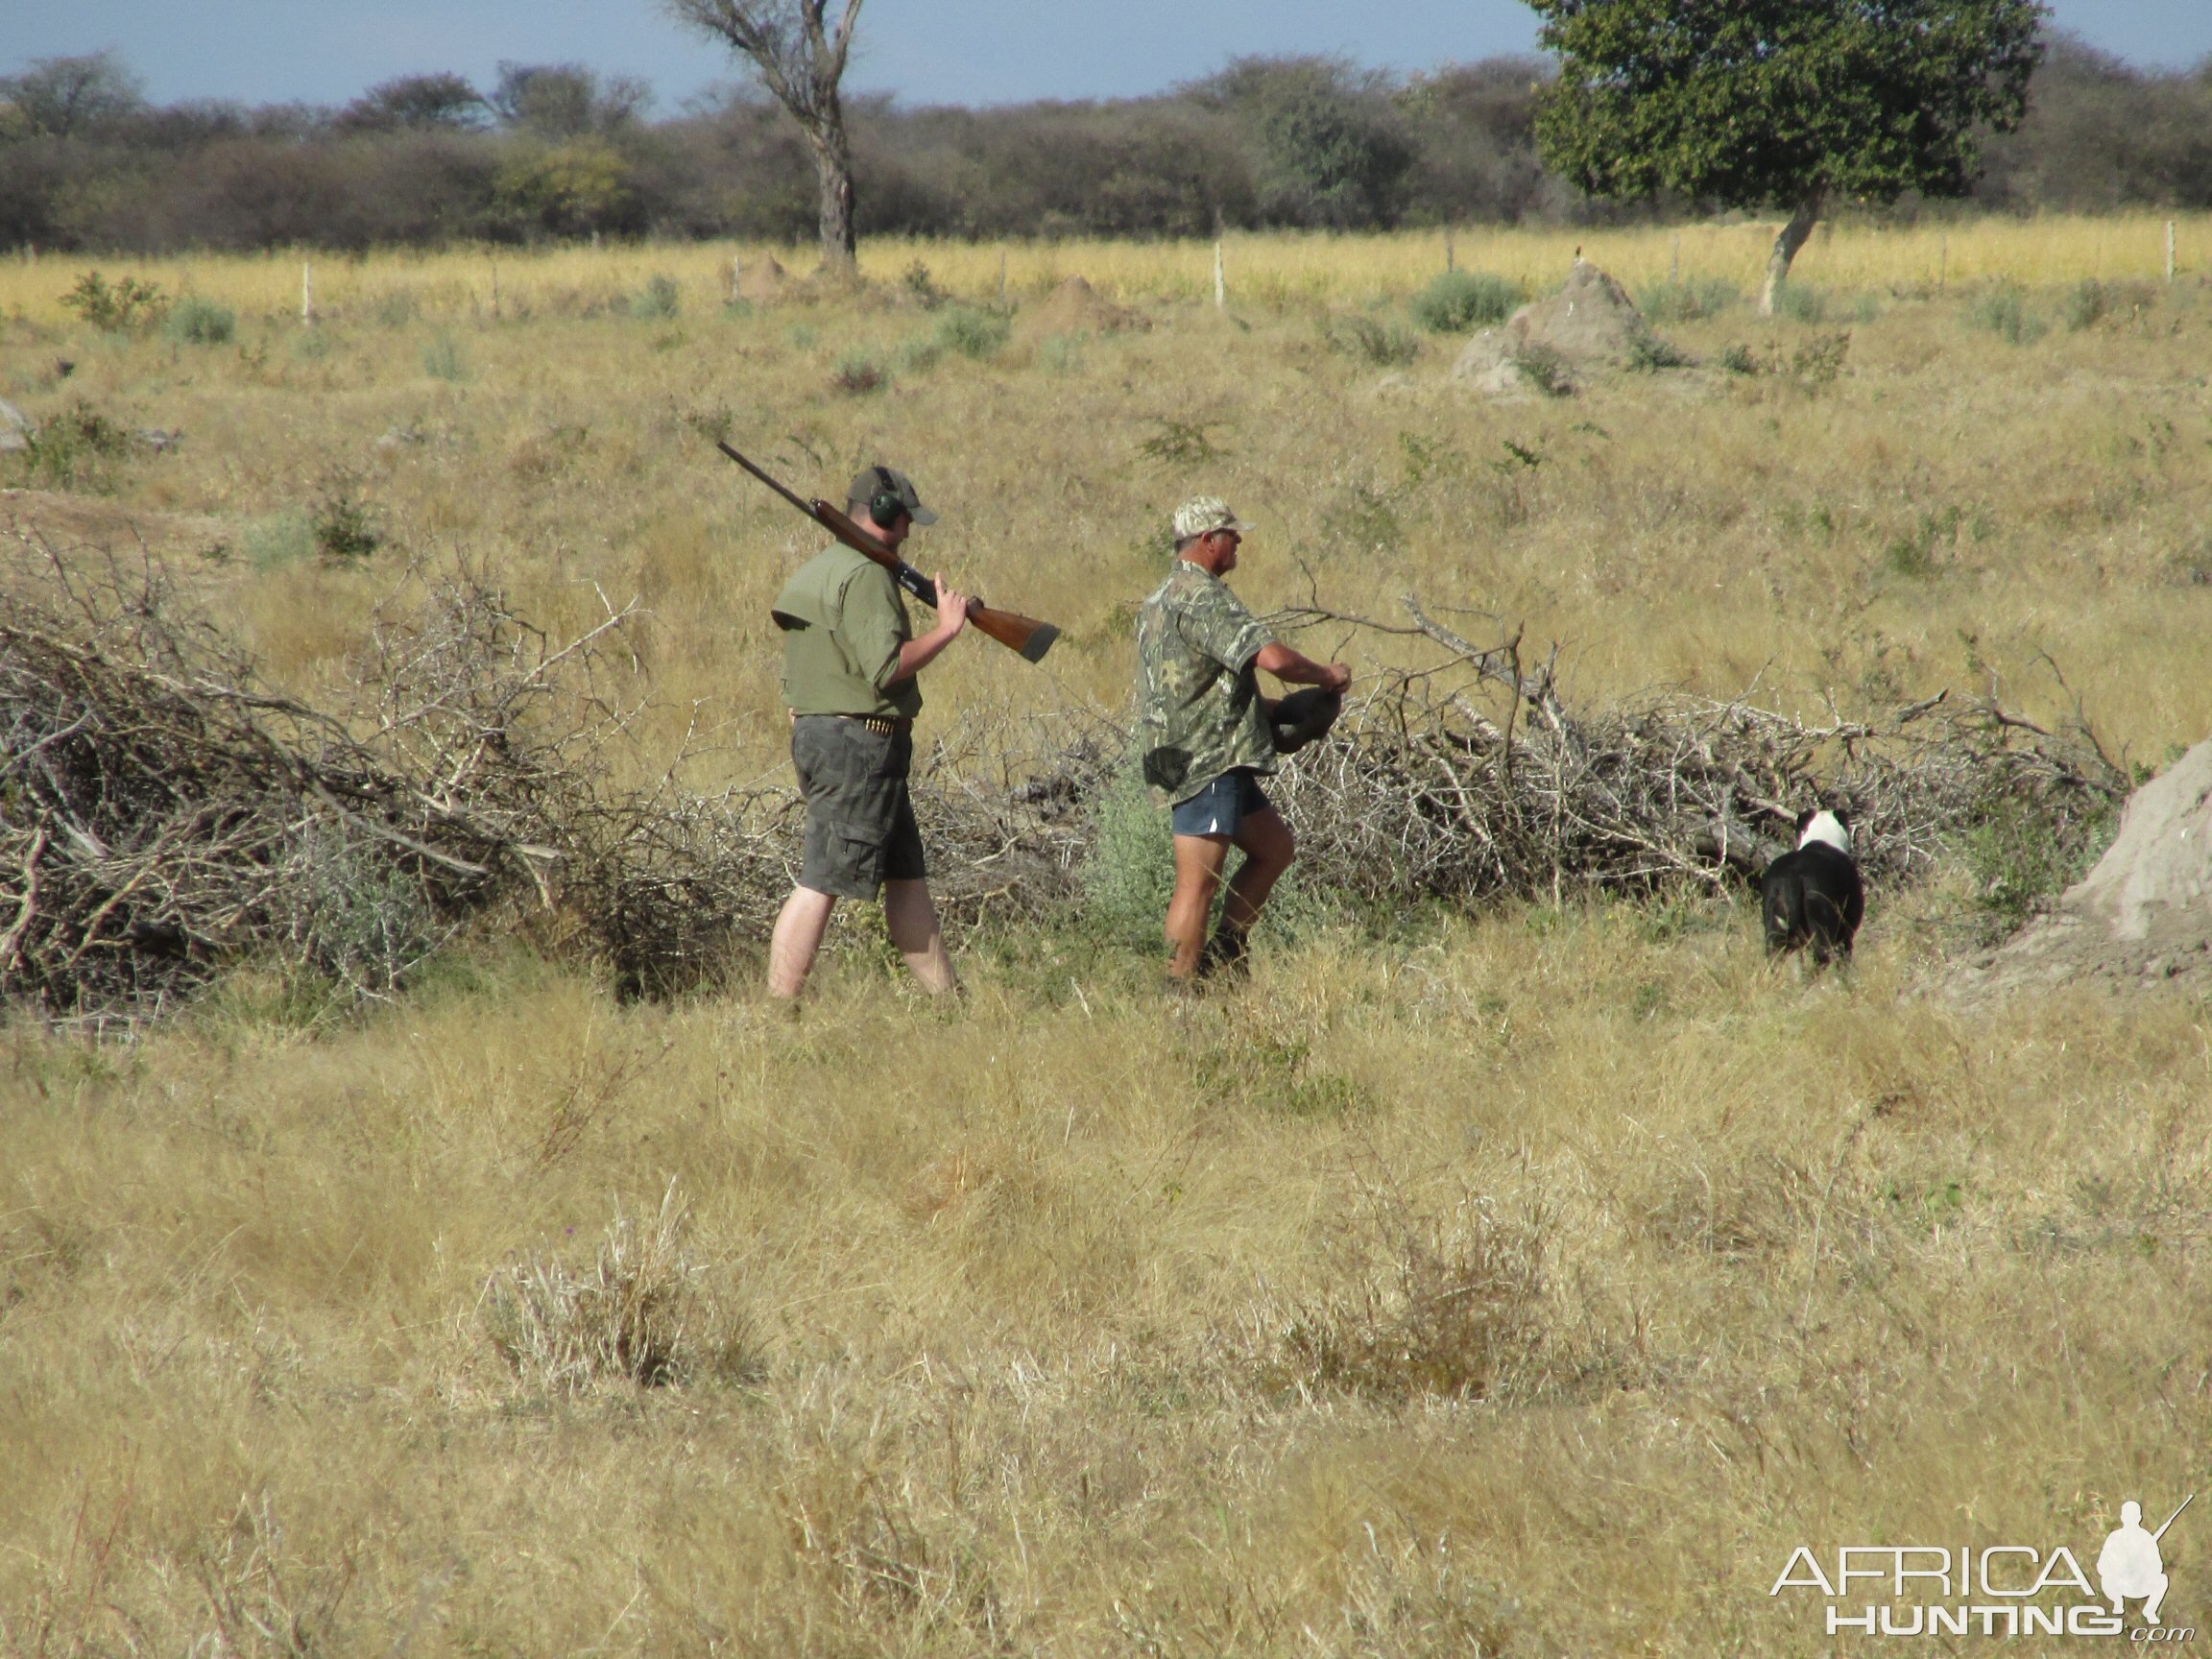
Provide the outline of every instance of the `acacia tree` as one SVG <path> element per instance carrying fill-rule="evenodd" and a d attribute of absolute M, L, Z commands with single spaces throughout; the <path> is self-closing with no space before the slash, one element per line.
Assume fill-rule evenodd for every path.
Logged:
<path fill-rule="evenodd" d="M 81 137 L 142 110 L 145 103 L 139 84 L 114 52 L 105 51 L 92 54 L 34 60 L 24 73 L 0 80 L 0 130 L 15 126 L 25 136 Z"/>
<path fill-rule="evenodd" d="M 1936 198 L 1963 196 L 1979 172 L 1984 136 L 2016 128 L 2025 110 L 2027 84 L 2042 54 L 2040 0 L 1526 0 L 1544 20 L 1538 40 L 1560 59 L 1560 75 L 1539 97 L 1536 136 L 1546 164 L 1594 196 L 1644 198 L 1663 189 L 1742 209 L 1779 205 L 1791 211 L 1770 253 L 1760 311 L 1769 315 L 1792 261 L 1831 198 L 1886 204 L 1911 189 Z"/>
<path fill-rule="evenodd" d="M 680 21 L 727 43 L 750 64 L 752 72 L 799 125 L 815 157 L 820 199 L 819 227 L 824 266 L 846 272 L 855 269 L 856 250 L 852 157 L 839 90 L 862 0 L 843 0 L 841 14 L 832 26 L 825 18 L 830 0 L 662 0 L 668 12 Z"/>

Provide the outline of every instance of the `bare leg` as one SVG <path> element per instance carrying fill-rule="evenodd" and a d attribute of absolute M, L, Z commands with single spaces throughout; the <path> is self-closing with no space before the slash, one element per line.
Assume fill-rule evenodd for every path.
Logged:
<path fill-rule="evenodd" d="M 769 960 L 768 986 L 771 996 L 794 1000 L 802 996 L 836 901 L 834 896 L 797 886 L 780 913 L 772 933 Z"/>
<path fill-rule="evenodd" d="M 1243 818 L 1233 843 L 1246 854 L 1231 883 L 1223 913 L 1223 926 L 1239 933 L 1249 932 L 1276 883 L 1295 859 L 1295 839 L 1289 827 L 1273 806 Z"/>
<path fill-rule="evenodd" d="M 1232 841 L 1244 854 L 1238 869 L 1232 880 L 1222 913 L 1200 959 L 1200 973 L 1241 978 L 1247 972 L 1248 934 L 1277 881 L 1295 857 L 1295 838 L 1277 811 L 1270 807 L 1244 818 Z"/>
<path fill-rule="evenodd" d="M 1177 834 L 1173 838 L 1176 883 L 1166 920 L 1165 936 L 1173 952 L 1168 971 L 1172 978 L 1189 981 L 1197 975 L 1206 939 L 1206 926 L 1231 846 L 1228 836 Z"/>
<path fill-rule="evenodd" d="M 939 919 L 926 880 L 887 880 L 884 893 L 885 917 L 890 937 L 919 982 L 934 996 L 959 991 L 960 984 L 942 935 Z"/>

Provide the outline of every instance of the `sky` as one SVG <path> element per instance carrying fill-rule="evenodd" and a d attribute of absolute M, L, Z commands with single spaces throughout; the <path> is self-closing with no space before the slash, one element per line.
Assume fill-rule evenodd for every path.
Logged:
<path fill-rule="evenodd" d="M 582 62 L 600 71 L 642 76 L 656 88 L 658 113 L 676 113 L 687 99 L 735 78 L 726 50 L 675 27 L 651 0 L 0 0 L 0 74 L 37 59 L 116 48 L 157 104 L 193 99 L 344 104 L 376 82 L 406 74 L 454 70 L 488 87 L 498 62 Z M 1349 6 L 1337 0 L 866 0 L 849 89 L 893 93 L 904 106 L 1140 96 L 1208 75 L 1239 55 L 1338 54 L 1365 66 L 1404 71 L 1534 49 L 1534 15 L 1518 0 L 1403 0 Z M 2138 66 L 2183 67 L 2212 56 L 2212 0 L 2054 0 L 2056 23 Z"/>

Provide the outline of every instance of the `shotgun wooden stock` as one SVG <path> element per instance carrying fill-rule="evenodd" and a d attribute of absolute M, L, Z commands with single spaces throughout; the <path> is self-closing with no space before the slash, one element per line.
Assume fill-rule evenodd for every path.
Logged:
<path fill-rule="evenodd" d="M 934 583 L 833 506 L 822 499 L 804 500 L 727 443 L 717 440 L 717 448 L 847 546 L 889 569 L 902 588 L 934 609 L 939 600 Z M 1011 612 L 992 608 L 973 596 L 969 599 L 968 619 L 973 626 L 1031 662 L 1040 661 L 1059 636 L 1057 626 Z"/>

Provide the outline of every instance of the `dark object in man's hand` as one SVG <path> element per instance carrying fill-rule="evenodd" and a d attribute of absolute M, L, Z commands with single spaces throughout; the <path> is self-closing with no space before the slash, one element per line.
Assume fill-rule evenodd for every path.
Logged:
<path fill-rule="evenodd" d="M 1328 733 L 1340 714 L 1343 706 L 1341 693 L 1313 685 L 1286 696 L 1276 703 L 1269 719 L 1275 750 L 1281 754 L 1293 754 Z"/>

